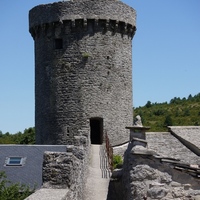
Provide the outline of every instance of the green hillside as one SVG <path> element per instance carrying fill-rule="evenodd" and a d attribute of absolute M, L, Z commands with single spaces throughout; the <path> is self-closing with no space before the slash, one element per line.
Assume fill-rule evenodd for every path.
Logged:
<path fill-rule="evenodd" d="M 193 96 L 189 94 L 188 98 L 182 98 L 176 97 L 172 98 L 168 104 L 167 102 L 161 103 L 152 103 L 148 101 L 145 106 L 136 108 L 134 108 L 134 116 L 139 115 L 141 116 L 143 124 L 143 126 L 147 126 L 151 127 L 150 131 L 165 131 L 167 130 L 166 126 L 195 126 L 200 126 L 200 93 L 197 93 L 199 94 Z"/>
<path fill-rule="evenodd" d="M 31 128 L 25 129 L 23 133 L 21 132 L 20 132 L 13 134 L 8 133 L 10 132 L 2 133 L 2 131 L 0 131 L 0 144 L 35 144 L 35 128 L 33 127 L 29 127 Z"/>

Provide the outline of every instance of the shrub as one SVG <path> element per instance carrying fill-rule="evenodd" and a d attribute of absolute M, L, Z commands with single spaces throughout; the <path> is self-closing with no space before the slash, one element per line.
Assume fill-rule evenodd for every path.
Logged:
<path fill-rule="evenodd" d="M 83 52 L 82 55 L 83 58 L 88 58 L 90 56 L 88 52 Z"/>
<path fill-rule="evenodd" d="M 114 169 L 119 168 L 121 168 L 122 167 L 123 161 L 122 157 L 119 155 L 113 155 L 113 167 Z"/>
<path fill-rule="evenodd" d="M 27 197 L 32 193 L 33 193 L 33 190 L 30 190 L 30 188 L 28 186 L 21 184 L 16 183 L 14 184 L 7 180 L 7 177 L 5 173 L 0 171 L 0 199 L 3 200 L 23 200 Z"/>

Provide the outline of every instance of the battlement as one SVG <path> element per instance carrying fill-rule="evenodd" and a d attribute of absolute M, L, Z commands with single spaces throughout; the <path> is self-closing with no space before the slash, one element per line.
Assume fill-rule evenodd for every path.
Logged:
<path fill-rule="evenodd" d="M 135 25 L 136 27 L 136 13 L 134 9 L 119 1 L 111 0 L 87 1 L 89 0 L 81 1 L 67 1 L 44 5 L 40 5 L 33 8 L 29 13 L 29 29 L 33 37 L 37 36 L 37 32 L 40 28 L 45 29 L 50 26 L 53 25 L 53 26 L 57 23 L 64 24 L 68 24 L 72 29 L 78 27 L 82 27 L 87 28 L 88 23 L 93 23 L 95 27 L 99 26 L 104 30 L 108 30 L 115 31 L 130 35 L 132 38 L 136 30 Z"/>
<path fill-rule="evenodd" d="M 41 33 L 42 32 L 46 33 L 48 30 L 49 29 L 54 29 L 59 26 L 68 31 L 66 32 L 73 31 L 87 31 L 87 30 L 92 28 L 94 32 L 96 30 L 104 32 L 109 31 L 110 31 L 114 34 L 115 33 L 120 33 L 124 35 L 126 35 L 132 39 L 135 33 L 136 29 L 136 27 L 130 24 L 126 24 L 125 22 L 113 20 L 101 19 L 76 19 L 74 20 L 66 20 L 61 22 L 57 22 L 47 23 L 33 27 L 29 28 L 31 29 L 29 30 L 33 38 L 38 37 Z"/>

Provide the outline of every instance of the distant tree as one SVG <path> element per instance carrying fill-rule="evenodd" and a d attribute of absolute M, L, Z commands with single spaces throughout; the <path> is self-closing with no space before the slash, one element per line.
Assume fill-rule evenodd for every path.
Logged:
<path fill-rule="evenodd" d="M 184 111 L 183 116 L 190 116 L 190 111 L 187 107 Z"/>
<path fill-rule="evenodd" d="M 172 126 L 173 125 L 171 116 L 169 115 L 168 115 L 165 117 L 164 126 Z"/>
<path fill-rule="evenodd" d="M 188 100 L 192 100 L 193 98 L 191 94 L 190 94 L 187 99 Z"/>
<path fill-rule="evenodd" d="M 186 101 L 187 100 L 184 96 L 182 99 L 182 101 Z"/>
<path fill-rule="evenodd" d="M 177 110 L 175 110 L 175 117 L 178 117 L 179 115 L 179 111 Z"/>
<path fill-rule="evenodd" d="M 35 144 L 35 128 L 30 127 L 30 128 L 24 130 L 24 132 L 21 137 L 20 144 Z"/>
<path fill-rule="evenodd" d="M 14 144 L 15 143 L 13 139 L 13 135 L 8 132 L 6 132 L 6 133 L 1 135 L 0 140 L 0 144 Z"/>
<path fill-rule="evenodd" d="M 171 104 L 175 103 L 176 99 L 174 98 L 170 100 L 170 104 Z"/>
<path fill-rule="evenodd" d="M 197 102 L 199 102 L 200 100 L 200 93 L 199 93 L 192 98 Z"/>
<path fill-rule="evenodd" d="M 5 172 L 0 171 L 0 199 L 3 200 L 23 200 L 27 197 L 32 193 L 34 191 L 27 186 L 22 184 L 14 183 L 16 184 L 10 183 L 12 182 L 8 180 L 6 175 Z"/>
<path fill-rule="evenodd" d="M 8 136 L 11 134 L 8 132 L 6 132 L 5 135 Z"/>
<path fill-rule="evenodd" d="M 20 144 L 20 143 L 22 139 L 23 133 L 19 131 L 20 132 L 16 132 L 18 133 L 12 135 L 12 138 L 15 144 Z"/>
<path fill-rule="evenodd" d="M 159 116 L 164 115 L 165 111 L 161 109 L 156 110 L 154 111 L 154 115 Z"/>
<path fill-rule="evenodd" d="M 152 106 L 151 101 L 147 101 L 146 105 L 145 106 L 145 107 L 150 108 Z"/>
<path fill-rule="evenodd" d="M 193 96 L 189 94 L 188 98 L 191 99 L 191 100 L 174 97 L 174 98 L 170 100 L 170 103 L 158 103 L 152 104 L 154 103 L 149 102 L 145 105 L 142 107 L 137 108 L 133 111 L 135 116 L 139 114 L 142 118 L 144 127 L 145 126 L 149 126 L 151 127 L 151 131 L 166 131 L 166 125 L 174 125 L 183 126 L 196 125 L 200 125 L 199 116 L 200 118 L 200 93 Z M 164 113 L 162 116 L 162 111 L 164 111 Z M 165 122 L 165 126 L 163 126 L 164 124 Z"/>
<path fill-rule="evenodd" d="M 181 102 L 181 101 L 180 97 L 176 98 L 178 97 L 174 97 L 174 98 L 170 100 L 170 104 L 177 104 Z"/>
<path fill-rule="evenodd" d="M 19 132 L 15 134 L 11 134 L 8 132 L 4 134 L 1 131 L 0 136 L 0 144 L 35 144 L 35 128 L 33 127 L 29 127 L 31 128 L 25 129 L 23 133 Z"/>

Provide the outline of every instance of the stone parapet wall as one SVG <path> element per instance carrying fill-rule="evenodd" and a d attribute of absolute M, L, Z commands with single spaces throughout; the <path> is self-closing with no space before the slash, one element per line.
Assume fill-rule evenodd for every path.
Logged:
<path fill-rule="evenodd" d="M 29 196 L 25 199 L 23 200 L 67 200 L 66 198 L 69 191 L 68 189 L 52 189 L 42 188 L 36 191 L 36 192 Z"/>
<path fill-rule="evenodd" d="M 154 152 L 149 150 L 142 147 L 134 147 L 130 144 L 125 155 L 122 178 L 121 179 L 122 196 L 119 200 L 129 200 L 133 199 L 136 200 L 140 200 L 144 199 L 149 200 L 159 199 L 168 200 L 175 199 L 180 200 L 194 200 L 199 198 L 200 192 L 199 188 L 200 184 L 200 180 L 184 172 L 179 171 L 173 168 L 171 164 L 167 163 L 160 162 L 160 159 L 154 157 Z"/>
<path fill-rule="evenodd" d="M 45 152 L 44 156 L 43 169 L 43 187 L 46 188 L 50 188 L 65 189 L 69 190 L 67 194 L 67 198 L 65 199 L 75 199 L 73 200 L 83 199 L 84 188 L 86 179 L 87 179 L 87 175 L 88 157 L 87 158 L 88 151 L 85 149 L 79 147 L 75 147 L 71 146 L 69 152 L 64 153 L 62 152 Z"/>

